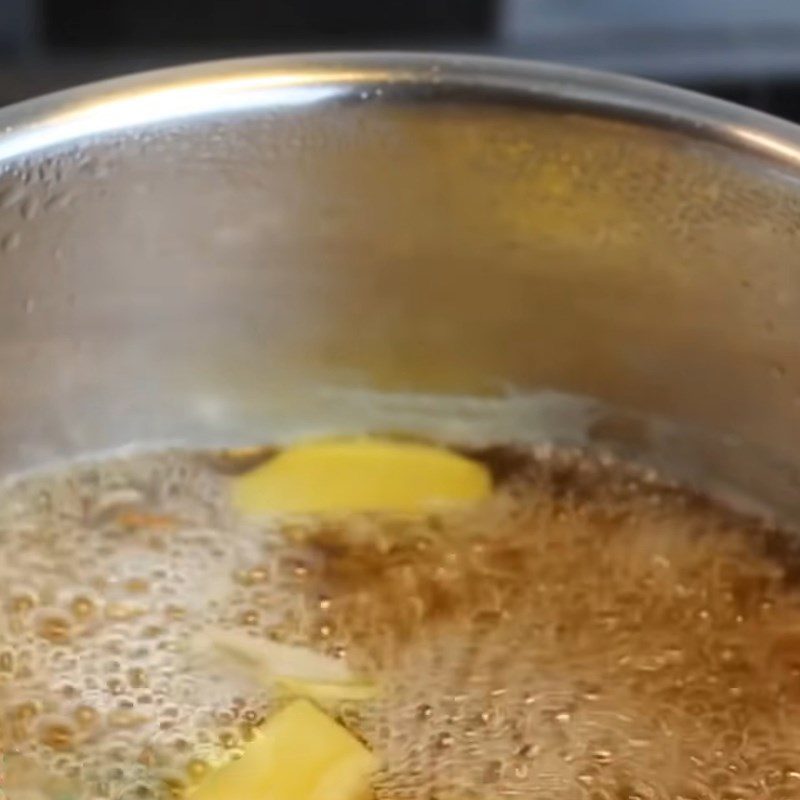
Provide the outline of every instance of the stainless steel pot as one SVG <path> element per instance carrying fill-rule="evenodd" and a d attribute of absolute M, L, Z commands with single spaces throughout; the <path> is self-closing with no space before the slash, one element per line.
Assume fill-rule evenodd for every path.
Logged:
<path fill-rule="evenodd" d="M 386 427 L 446 435 L 588 443 L 657 465 L 714 488 L 728 487 L 796 518 L 800 507 L 797 467 L 800 457 L 800 132 L 793 126 L 709 99 L 637 81 L 551 66 L 457 57 L 361 55 L 231 61 L 143 75 L 46 97 L 2 111 L 0 202 L 0 468 L 4 473 L 133 443 L 219 444 L 287 438 L 303 432 Z"/>

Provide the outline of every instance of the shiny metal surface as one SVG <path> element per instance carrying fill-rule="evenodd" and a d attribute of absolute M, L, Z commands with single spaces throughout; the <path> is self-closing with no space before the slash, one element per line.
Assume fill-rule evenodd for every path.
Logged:
<path fill-rule="evenodd" d="M 800 135 L 795 127 L 731 106 L 641 82 L 535 64 L 448 57 L 370 55 L 234 61 L 155 73 L 83 88 L 6 109 L 0 115 L 0 363 L 0 466 L 6 472 L 133 443 L 222 444 L 351 427 L 444 428 L 453 435 L 478 424 L 491 435 L 594 441 L 637 457 L 669 450 L 694 477 L 732 482 L 791 510 L 800 442 Z M 734 454 L 760 452 L 759 473 Z"/>

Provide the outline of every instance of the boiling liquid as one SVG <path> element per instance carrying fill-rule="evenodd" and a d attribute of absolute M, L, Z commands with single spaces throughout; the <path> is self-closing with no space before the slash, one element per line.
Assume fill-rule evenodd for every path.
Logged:
<path fill-rule="evenodd" d="M 378 700 L 335 704 L 328 708 L 382 757 L 384 768 L 375 781 L 378 800 L 535 798 L 596 800 L 800 798 L 800 595 L 793 585 L 797 565 L 787 538 L 692 495 L 643 478 L 624 468 L 565 454 L 538 458 L 496 452 L 489 459 L 501 477 L 494 497 L 478 507 L 416 519 L 361 516 L 340 521 L 243 522 L 230 509 L 228 464 L 216 457 L 174 454 L 133 458 L 25 480 L 4 492 L 0 504 L 0 747 L 6 753 L 7 793 L 16 800 L 37 787 L 52 796 L 122 798 L 180 796 L 213 765 L 236 755 L 279 701 L 270 688 L 196 647 L 209 626 L 306 645 L 342 658 L 381 687 Z"/>

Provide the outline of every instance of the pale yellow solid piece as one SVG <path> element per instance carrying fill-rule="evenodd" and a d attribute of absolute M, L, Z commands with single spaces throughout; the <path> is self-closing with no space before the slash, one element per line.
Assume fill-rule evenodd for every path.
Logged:
<path fill-rule="evenodd" d="M 311 681 L 277 676 L 274 682 L 281 691 L 290 696 L 307 698 L 323 703 L 346 701 L 364 701 L 373 699 L 379 695 L 378 687 L 373 683 L 365 681 L 337 682 L 329 682 Z"/>
<path fill-rule="evenodd" d="M 233 486 L 233 503 L 240 512 L 250 515 L 263 515 L 275 513 L 315 513 L 361 511 L 415 512 L 480 500 L 491 492 L 491 478 L 487 469 L 477 462 L 445 449 L 429 445 L 364 437 L 303 444 L 288 448 L 255 469 L 235 479 Z"/>
<path fill-rule="evenodd" d="M 306 647 L 281 643 L 236 632 L 213 628 L 209 628 L 199 634 L 194 643 L 194 649 L 201 654 L 211 649 L 226 656 L 237 666 L 244 669 L 263 683 L 277 687 L 284 695 L 306 698 L 324 703 L 347 700 L 368 700 L 377 696 L 379 688 L 373 683 L 359 678 L 352 673 L 344 660 L 316 652 Z"/>
<path fill-rule="evenodd" d="M 371 778 L 378 765 L 376 757 L 344 728 L 307 700 L 295 700 L 272 717 L 262 726 L 255 740 L 248 744 L 241 758 L 211 773 L 191 796 L 191 800 L 367 800 L 371 795 Z"/>

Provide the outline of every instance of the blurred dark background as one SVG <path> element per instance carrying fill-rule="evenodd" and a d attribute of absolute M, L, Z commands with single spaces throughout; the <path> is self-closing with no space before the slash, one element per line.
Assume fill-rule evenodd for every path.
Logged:
<path fill-rule="evenodd" d="M 372 49 L 382 48 L 456 51 L 543 59 L 629 73 L 685 86 L 800 121 L 800 0 L 585 0 L 0 0 L 0 105 L 98 78 L 188 61 L 231 56 L 315 50 Z"/>

